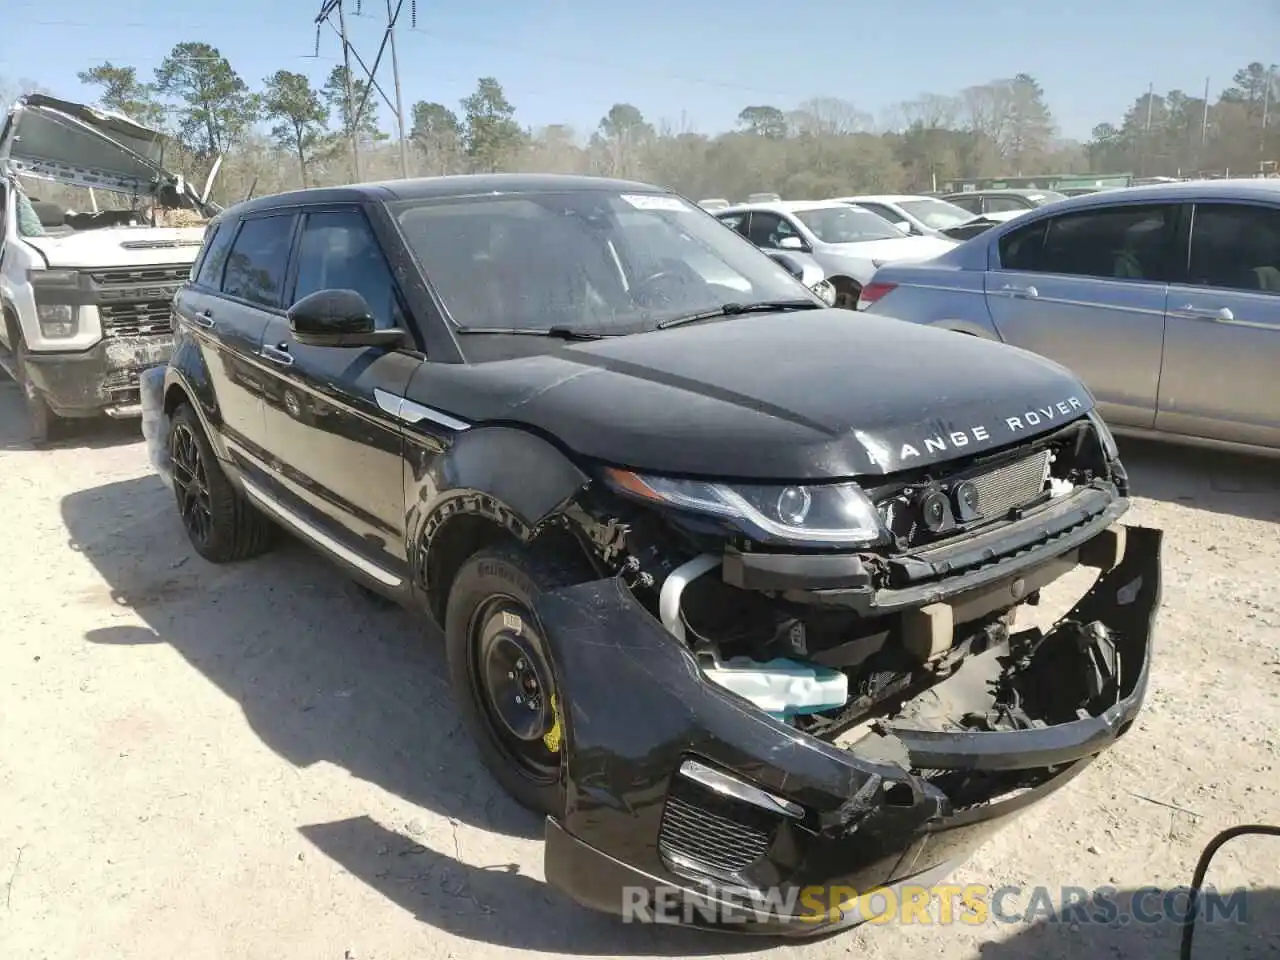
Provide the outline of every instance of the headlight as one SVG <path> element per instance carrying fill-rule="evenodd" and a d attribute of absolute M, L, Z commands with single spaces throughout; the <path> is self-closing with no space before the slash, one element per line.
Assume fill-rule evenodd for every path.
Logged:
<path fill-rule="evenodd" d="M 50 339 L 61 339 L 73 337 L 77 331 L 77 308 L 67 304 L 37 304 L 37 315 L 42 335 Z"/>
<path fill-rule="evenodd" d="M 1119 450 L 1114 436 L 1096 409 L 1089 412 L 1088 416 L 1098 435 L 1105 454 L 1109 459 L 1114 460 L 1119 459 Z"/>
<path fill-rule="evenodd" d="M 839 545 L 867 545 L 882 539 L 883 530 L 878 513 L 859 486 L 852 483 L 811 485 L 788 485 L 726 484 L 704 481 L 665 478 L 610 469 L 605 472 L 610 483 L 624 493 L 658 504 L 732 520 L 752 539 Z"/>
<path fill-rule="evenodd" d="M 811 288 L 816 295 L 828 306 L 832 306 L 836 303 L 837 292 L 834 286 L 828 281 L 824 279 L 813 285 Z"/>
<path fill-rule="evenodd" d="M 33 285 L 57 285 L 62 286 L 77 285 L 79 278 L 78 272 L 69 270 L 28 270 L 27 274 L 29 282 Z"/>

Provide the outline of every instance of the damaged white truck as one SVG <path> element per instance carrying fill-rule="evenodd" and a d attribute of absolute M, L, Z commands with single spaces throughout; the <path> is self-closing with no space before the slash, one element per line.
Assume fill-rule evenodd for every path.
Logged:
<path fill-rule="evenodd" d="M 187 277 L 203 238 L 205 220 L 220 209 L 208 200 L 212 177 L 200 193 L 164 166 L 168 137 L 122 116 L 35 93 L 18 100 L 9 111 L 0 134 L 0 365 L 22 386 L 32 442 L 43 443 L 56 435 L 64 420 L 97 416 L 138 417 L 140 372 L 166 362 L 172 345 L 171 308 L 173 294 Z M 67 197 L 85 198 L 81 210 L 68 207 Z"/>

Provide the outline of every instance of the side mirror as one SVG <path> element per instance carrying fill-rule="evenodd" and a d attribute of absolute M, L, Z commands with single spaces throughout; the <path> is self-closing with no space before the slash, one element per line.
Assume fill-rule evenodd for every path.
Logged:
<path fill-rule="evenodd" d="M 911 234 L 915 233 L 913 226 L 909 221 L 903 220 L 895 223 L 895 226 L 904 232 L 904 233 Z"/>
<path fill-rule="evenodd" d="M 778 245 L 780 249 L 800 251 L 804 250 L 805 244 L 801 238 L 793 236 L 789 236 L 783 238 L 778 241 Z"/>
<path fill-rule="evenodd" d="M 795 278 L 803 282 L 805 273 L 803 265 L 796 259 L 780 252 L 768 252 L 769 256 Z"/>
<path fill-rule="evenodd" d="M 395 347 L 403 340 L 403 331 L 396 329 L 378 330 L 371 308 L 360 293 L 349 289 L 328 289 L 314 292 L 302 298 L 289 309 L 287 316 L 294 339 L 300 344 L 331 347 Z"/>

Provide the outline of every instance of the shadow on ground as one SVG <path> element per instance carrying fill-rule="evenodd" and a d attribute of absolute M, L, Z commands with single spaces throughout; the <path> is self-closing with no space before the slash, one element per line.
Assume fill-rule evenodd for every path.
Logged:
<path fill-rule="evenodd" d="M 1126 960 L 1177 960 L 1184 928 L 1178 919 L 1186 904 L 1185 891 L 1169 896 L 1167 891 L 1122 890 L 1108 901 L 1117 912 L 1110 915 L 1091 905 L 1085 909 L 1095 913 L 1096 922 L 1080 921 L 1063 910 L 1020 928 L 1011 936 L 996 935 L 997 939 L 982 945 L 977 955 L 983 960 L 1092 960 L 1117 957 Z M 1211 896 L 1206 894 L 1194 932 L 1191 960 L 1248 960 L 1280 957 L 1280 889 L 1267 888 L 1244 891 L 1221 890 L 1216 907 Z"/>
<path fill-rule="evenodd" d="M 1125 438 L 1119 438 L 1120 449 L 1135 495 L 1254 520 L 1280 522 L 1280 461 L 1259 457 L 1248 457 Z"/>
<path fill-rule="evenodd" d="M 135 418 L 116 420 L 100 417 L 62 421 L 57 438 L 45 444 L 41 449 L 99 449 L 130 443 L 141 439 L 140 421 Z M 0 450 L 34 450 L 29 431 L 26 412 L 20 386 L 0 370 Z"/>

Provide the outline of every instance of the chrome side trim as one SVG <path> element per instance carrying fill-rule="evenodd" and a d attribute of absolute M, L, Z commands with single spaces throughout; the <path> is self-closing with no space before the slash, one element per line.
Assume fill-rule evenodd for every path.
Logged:
<path fill-rule="evenodd" d="M 803 819 L 805 815 L 804 808 L 793 802 L 773 794 L 693 760 L 685 760 L 679 769 L 681 775 L 719 794 L 742 801 L 769 811 L 797 819 Z"/>
<path fill-rule="evenodd" d="M 408 424 L 413 424 L 426 420 L 454 431 L 462 431 L 468 429 L 470 424 L 442 412 L 391 393 L 380 388 L 374 388 L 374 397 L 380 409 Z"/>
<path fill-rule="evenodd" d="M 402 579 L 358 554 L 338 541 L 311 522 L 284 505 L 246 478 L 242 478 L 243 489 L 255 503 L 282 522 L 297 530 L 331 553 L 372 578 L 389 587 L 401 587 Z"/>

